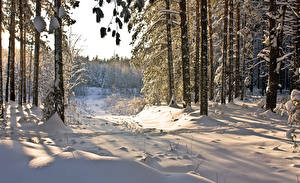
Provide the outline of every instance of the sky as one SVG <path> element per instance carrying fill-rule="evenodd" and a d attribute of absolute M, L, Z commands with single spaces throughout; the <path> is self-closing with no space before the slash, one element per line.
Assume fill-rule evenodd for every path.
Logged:
<path fill-rule="evenodd" d="M 73 15 L 70 16 L 77 21 L 71 28 L 73 33 L 81 36 L 81 40 L 78 46 L 82 48 L 82 55 L 87 56 L 91 58 L 98 56 L 98 58 L 109 58 L 116 54 L 120 56 L 126 57 L 130 57 L 132 48 L 129 44 L 131 40 L 131 37 L 127 30 L 127 25 L 123 26 L 123 30 L 121 32 L 121 43 L 118 47 L 115 43 L 115 39 L 111 37 L 110 33 L 104 38 L 100 38 L 100 30 L 101 26 L 106 27 L 110 21 L 112 15 L 113 3 L 108 4 L 104 1 L 103 9 L 105 18 L 101 20 L 100 24 L 96 22 L 96 15 L 92 13 L 93 7 L 97 5 L 97 1 L 93 0 L 80 0 L 80 7 L 73 10 Z"/>

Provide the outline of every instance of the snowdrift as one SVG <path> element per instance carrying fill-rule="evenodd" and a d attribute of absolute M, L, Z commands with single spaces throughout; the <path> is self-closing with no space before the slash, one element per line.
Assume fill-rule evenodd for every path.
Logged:
<path fill-rule="evenodd" d="M 1 182 L 10 183 L 22 182 L 39 183 L 67 182 L 78 183 L 92 183 L 96 182 L 111 183 L 209 183 L 211 181 L 199 176 L 189 174 L 169 173 L 161 173 L 154 169 L 135 161 L 125 160 L 109 157 L 103 157 L 90 153 L 69 148 L 63 150 L 57 147 L 52 146 L 40 145 L 27 142 L 21 142 L 9 140 L 0 141 L 0 178 Z"/>
<path fill-rule="evenodd" d="M 39 128 L 40 130 L 48 133 L 49 134 L 56 134 L 58 133 L 63 134 L 72 133 L 72 129 L 65 125 L 58 115 L 57 113 L 54 113 L 47 121 L 41 124 L 39 124 Z"/>

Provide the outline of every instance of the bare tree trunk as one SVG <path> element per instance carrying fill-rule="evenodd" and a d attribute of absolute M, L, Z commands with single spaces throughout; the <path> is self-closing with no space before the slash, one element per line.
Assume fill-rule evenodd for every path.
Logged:
<path fill-rule="evenodd" d="M 26 49 L 26 35 L 27 33 L 25 27 L 24 30 L 24 41 L 25 41 L 23 45 L 23 67 L 22 65 L 23 69 L 23 89 L 22 93 L 24 94 L 22 94 L 23 98 L 23 102 L 26 103 L 26 98 L 27 100 L 26 94 L 27 96 L 26 89 L 26 52 L 27 54 Z"/>
<path fill-rule="evenodd" d="M 224 16 L 223 39 L 223 48 L 222 69 L 222 80 L 221 97 L 221 103 L 224 104 L 226 103 L 226 70 L 227 52 L 227 41 L 228 31 L 228 0 L 225 0 L 224 11 Z"/>
<path fill-rule="evenodd" d="M 3 73 L 2 69 L 3 65 L 2 60 L 2 30 L 3 18 L 3 14 L 2 10 L 3 6 L 3 2 L 4 1 L 0 0 L 0 118 L 4 119 L 4 112 L 3 91 Z"/>
<path fill-rule="evenodd" d="M 246 39 L 244 35 L 243 40 L 243 46 L 242 53 L 243 51 L 242 55 L 243 54 L 242 60 L 243 58 L 242 63 L 242 71 L 241 76 L 242 74 L 241 78 L 242 82 L 241 83 L 241 100 L 244 100 L 245 91 L 245 87 L 244 83 L 245 79 L 245 74 L 246 64 L 245 66 L 246 62 L 245 64 L 246 56 Z M 244 14 L 243 21 L 243 27 L 247 26 L 246 25 L 246 14 Z"/>
<path fill-rule="evenodd" d="M 181 42 L 182 58 L 182 62 L 183 82 L 183 92 L 184 108 L 190 108 L 191 106 L 191 102 L 190 83 L 190 71 L 189 52 L 188 32 L 187 20 L 186 17 L 187 12 L 186 11 L 186 0 L 180 0 L 180 4 L 179 2 L 181 12 L 180 13 L 181 21 L 180 25 L 181 29 Z"/>
<path fill-rule="evenodd" d="M 200 13 L 200 0 L 196 0 L 196 42 L 195 53 L 196 53 L 195 57 L 194 74 L 195 79 L 193 80 L 195 81 L 194 86 L 195 97 L 194 102 L 197 103 L 199 102 L 199 97 L 200 79 L 200 43 L 200 18 L 201 20 Z"/>
<path fill-rule="evenodd" d="M 32 82 L 32 57 L 33 59 L 32 55 L 33 57 L 32 51 L 33 53 L 33 41 L 32 39 L 32 44 L 30 46 L 29 65 L 29 71 L 28 75 L 29 73 L 28 80 L 28 100 L 29 104 L 31 100 L 31 96 L 32 92 L 31 90 Z"/>
<path fill-rule="evenodd" d="M 39 66 L 40 42 L 40 34 L 36 29 L 35 31 L 35 44 L 34 61 L 34 73 L 33 90 L 33 104 L 34 106 L 38 106 L 38 89 L 39 71 Z M 41 14 L 41 0 L 36 0 L 36 16 L 40 16 Z"/>
<path fill-rule="evenodd" d="M 279 75 L 276 71 L 277 61 L 278 55 L 279 57 L 279 52 L 277 44 L 273 44 L 276 40 L 276 21 L 274 17 L 276 16 L 276 0 L 270 0 L 270 3 L 269 12 L 271 16 L 269 18 L 269 24 L 270 48 L 270 60 L 268 64 L 269 65 L 268 80 L 268 87 L 266 95 L 266 107 L 267 111 L 269 109 L 273 111 L 273 110 L 276 106 L 277 101 L 277 92 Z"/>
<path fill-rule="evenodd" d="M 12 44 L 10 40 L 9 41 L 8 55 L 7 64 L 7 75 L 6 86 L 5 97 L 5 101 L 8 102 L 9 100 L 9 88 L 10 72 L 10 62 L 11 50 L 11 46 Z"/>
<path fill-rule="evenodd" d="M 238 98 L 240 91 L 240 33 L 239 35 L 240 27 L 240 2 L 241 1 L 237 0 L 236 5 L 236 36 L 235 53 L 235 61 L 236 59 L 235 66 L 235 98 Z"/>
<path fill-rule="evenodd" d="M 213 31 L 212 26 L 211 9 L 211 0 L 207 0 L 208 16 L 208 31 L 209 49 L 209 69 L 210 73 L 209 78 L 209 100 L 213 100 L 214 96 L 214 67 L 213 56 L 214 58 L 213 51 Z"/>
<path fill-rule="evenodd" d="M 62 22 L 58 15 L 59 9 L 61 6 L 61 0 L 55 0 L 55 5 L 56 9 L 55 16 L 58 20 L 60 25 L 58 29 L 55 30 L 55 79 L 54 83 L 55 103 L 55 108 L 57 113 L 60 117 L 63 122 L 65 122 L 64 111 L 64 95 L 63 76 L 63 71 L 62 52 Z"/>
<path fill-rule="evenodd" d="M 16 7 L 15 0 L 12 0 L 11 3 L 11 8 L 10 25 L 10 38 L 9 38 L 11 43 L 10 60 L 10 99 L 11 101 L 15 101 L 15 21 Z"/>
<path fill-rule="evenodd" d="M 20 66 L 19 77 L 19 95 L 18 102 L 19 106 L 22 106 L 22 101 L 23 83 L 24 85 L 23 80 L 24 80 L 23 75 L 24 70 L 23 65 L 24 65 L 23 60 L 24 62 L 23 53 L 24 41 L 24 37 L 23 30 L 24 32 L 23 17 L 23 5 L 22 0 L 19 0 L 19 17 L 20 37 L 20 61 L 19 68 Z"/>
<path fill-rule="evenodd" d="M 167 12 L 166 17 L 166 23 L 167 35 L 168 53 L 168 68 L 169 74 L 168 72 L 169 86 L 169 97 L 168 95 L 169 101 L 168 99 L 169 106 L 173 107 L 177 107 L 175 93 L 174 81 L 174 77 L 173 58 L 172 45 L 171 26 L 172 21 L 171 19 L 170 12 Z M 165 0 L 166 6 L 166 10 L 169 11 L 170 9 L 170 0 Z"/>
<path fill-rule="evenodd" d="M 228 26 L 229 35 L 228 40 L 229 46 L 227 60 L 228 58 L 228 77 L 229 75 L 228 82 L 228 102 L 232 102 L 233 100 L 233 43 L 234 45 L 233 36 L 233 0 L 229 0 L 229 28 Z"/>
<path fill-rule="evenodd" d="M 207 0 L 202 0 L 201 7 L 201 25 L 202 29 L 201 34 L 201 62 L 200 66 L 201 74 L 201 91 L 200 96 L 201 100 L 200 105 L 200 115 L 208 115 L 208 80 L 207 67 L 208 63 L 207 52 L 208 48 L 207 29 L 208 25 L 207 14 Z"/>

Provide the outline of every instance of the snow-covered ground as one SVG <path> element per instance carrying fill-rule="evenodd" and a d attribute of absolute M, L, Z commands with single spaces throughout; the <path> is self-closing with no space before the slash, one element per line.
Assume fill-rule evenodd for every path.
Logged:
<path fill-rule="evenodd" d="M 96 94 L 83 99 L 94 115 L 85 114 L 81 116 L 81 123 L 71 125 L 60 131 L 53 130 L 54 126 L 58 126 L 62 123 L 54 117 L 47 124 L 40 123 L 39 109 L 32 109 L 29 105 L 20 110 L 14 103 L 8 109 L 8 127 L 4 130 L 0 130 L 0 180 L 8 183 L 23 180 L 27 182 L 45 182 L 49 177 L 49 182 L 56 182 L 62 180 L 66 182 L 112 182 L 116 183 L 149 182 L 153 183 L 166 182 L 206 182 L 211 181 L 221 183 L 292 183 L 297 182 L 297 177 L 300 173 L 300 160 L 298 152 L 293 152 L 292 143 L 286 138 L 287 124 L 287 117 L 263 111 L 259 106 L 261 102 L 243 102 L 237 101 L 233 104 L 221 105 L 210 103 L 209 117 L 199 117 L 199 106 L 194 105 L 192 113 L 186 113 L 181 109 L 176 109 L 163 106 L 149 106 L 136 116 L 122 116 L 110 115 L 101 107 L 106 101 Z M 16 171 L 20 177 L 15 176 Z"/>

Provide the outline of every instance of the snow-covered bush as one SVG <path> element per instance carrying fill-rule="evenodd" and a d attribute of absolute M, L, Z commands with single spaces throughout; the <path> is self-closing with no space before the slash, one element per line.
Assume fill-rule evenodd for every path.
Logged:
<path fill-rule="evenodd" d="M 288 117 L 288 122 L 291 126 L 291 129 L 287 131 L 286 136 L 288 138 L 292 140 L 294 144 L 294 147 L 297 147 L 297 144 L 295 143 L 296 135 L 296 131 L 299 127 L 300 121 L 300 91 L 298 90 L 293 90 L 291 94 L 291 99 L 285 104 L 285 108 L 288 114 L 289 118 Z"/>
<path fill-rule="evenodd" d="M 300 91 L 298 90 L 293 90 L 291 94 L 291 100 L 288 101 L 285 105 L 287 111 L 289 116 L 288 122 L 292 125 L 299 125 L 300 121 Z"/>

